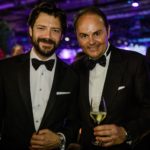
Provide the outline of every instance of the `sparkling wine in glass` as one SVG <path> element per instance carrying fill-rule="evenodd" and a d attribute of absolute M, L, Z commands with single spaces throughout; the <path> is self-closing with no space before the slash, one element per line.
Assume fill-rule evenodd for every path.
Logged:
<path fill-rule="evenodd" d="M 103 100 L 101 100 L 99 105 L 99 101 L 96 101 L 98 100 L 92 98 L 91 100 L 90 109 L 90 117 L 91 117 L 93 121 L 95 126 L 100 125 L 101 122 L 106 118 L 107 112 L 106 103 L 104 98 L 101 99 Z M 99 145 L 99 142 L 97 141 L 93 141 L 91 142 L 95 145 Z"/>

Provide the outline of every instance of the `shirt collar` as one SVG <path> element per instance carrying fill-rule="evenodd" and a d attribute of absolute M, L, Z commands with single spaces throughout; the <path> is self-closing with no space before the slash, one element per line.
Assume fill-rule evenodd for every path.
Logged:
<path fill-rule="evenodd" d="M 109 47 L 110 49 L 110 43 L 108 41 L 108 45 L 104 54 L 106 57 L 108 56 L 110 52 Z"/>

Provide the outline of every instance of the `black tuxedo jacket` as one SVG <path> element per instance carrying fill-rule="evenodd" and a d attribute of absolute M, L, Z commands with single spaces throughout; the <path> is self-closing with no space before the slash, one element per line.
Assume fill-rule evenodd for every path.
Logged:
<path fill-rule="evenodd" d="M 145 58 L 139 54 L 134 52 L 130 52 L 118 49 L 112 46 L 110 46 L 111 53 L 110 60 L 106 77 L 103 90 L 103 97 L 105 98 L 108 112 L 106 119 L 101 123 L 106 124 L 115 124 L 119 126 L 123 126 L 128 132 L 132 138 L 133 141 L 137 141 L 141 136 L 144 133 L 150 130 L 150 85 L 149 78 L 147 70 L 147 66 L 145 62 Z M 91 144 L 91 138 L 93 134 L 93 125 L 91 119 L 89 115 L 90 114 L 89 93 L 89 71 L 86 69 L 84 61 L 86 59 L 84 58 L 73 64 L 74 69 L 78 72 L 80 79 L 80 93 L 79 97 L 81 120 L 82 133 L 81 136 L 81 143 L 84 149 L 86 150 L 99 149 L 103 148 L 94 148 Z M 119 145 L 107 148 L 113 150 L 127 150 L 131 148 L 125 143 Z"/>
<path fill-rule="evenodd" d="M 0 149 L 3 150 L 11 149 L 16 150 L 27 150 L 30 144 L 30 139 L 32 135 L 35 130 L 32 111 L 32 106 L 30 90 L 30 75 L 29 71 L 30 65 L 29 53 L 7 59 L 0 62 L 0 134 L 1 132 Z M 55 132 L 61 132 L 65 134 L 68 143 L 73 141 L 76 137 L 76 115 L 77 107 L 76 103 L 77 99 L 76 100 L 77 92 L 77 77 L 75 73 L 71 70 L 69 66 L 64 63 L 58 58 L 57 59 L 56 69 L 55 71 L 53 84 L 46 110 L 39 129 L 43 129 L 47 128 Z"/>

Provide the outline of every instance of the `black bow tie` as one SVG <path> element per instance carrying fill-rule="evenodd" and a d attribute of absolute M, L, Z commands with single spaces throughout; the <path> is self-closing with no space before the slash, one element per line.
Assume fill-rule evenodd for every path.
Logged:
<path fill-rule="evenodd" d="M 36 70 L 37 70 L 39 66 L 43 64 L 43 66 L 44 64 L 48 71 L 49 69 L 51 71 L 53 69 L 54 61 L 56 60 L 52 59 L 47 61 L 41 61 L 37 59 L 33 58 L 32 60 L 32 64 L 35 69 Z"/>
<path fill-rule="evenodd" d="M 91 70 L 95 67 L 98 62 L 101 66 L 105 67 L 106 63 L 106 56 L 104 55 L 102 56 L 98 59 L 94 60 L 93 59 L 85 58 L 88 60 L 85 60 L 85 64 L 88 69 Z"/>

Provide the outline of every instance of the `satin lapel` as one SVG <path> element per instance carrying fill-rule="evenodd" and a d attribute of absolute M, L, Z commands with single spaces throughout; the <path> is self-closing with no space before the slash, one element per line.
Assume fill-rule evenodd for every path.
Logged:
<path fill-rule="evenodd" d="M 90 115 L 90 110 L 89 95 L 89 70 L 87 70 L 84 66 L 82 69 L 81 67 L 80 74 L 80 100 L 79 98 L 80 102 L 79 101 L 80 105 L 80 108 L 82 113 L 84 117 L 84 119 L 86 119 L 88 123 L 88 124 L 92 124 L 91 123 L 89 115 L 90 117 L 89 113 Z"/>
<path fill-rule="evenodd" d="M 112 107 L 114 101 L 115 103 L 115 96 L 120 83 L 121 83 L 123 76 L 123 75 L 125 71 L 125 67 L 127 62 L 123 60 L 122 56 L 120 54 L 117 50 L 113 48 L 111 52 L 110 62 L 109 65 L 106 77 L 105 84 L 104 83 L 103 97 L 105 98 L 108 109 L 109 111 Z"/>
<path fill-rule="evenodd" d="M 29 72 L 30 66 L 30 62 L 29 53 L 26 54 L 21 58 L 19 71 L 18 72 L 18 77 L 19 89 L 22 96 L 23 103 L 25 104 L 28 114 L 29 118 L 30 118 L 31 122 L 33 122 L 33 118 L 32 107 L 31 101 L 30 86 L 30 70 Z"/>
<path fill-rule="evenodd" d="M 63 77 L 63 72 L 60 70 L 62 70 L 62 66 L 60 61 L 58 58 L 55 71 L 54 78 L 51 91 L 48 102 L 43 118 L 41 123 L 40 128 L 43 127 L 41 128 L 45 127 L 46 123 L 45 123 L 47 119 L 48 116 L 54 108 L 54 105 L 56 101 L 55 98 L 58 85 L 59 87 L 60 82 Z M 49 123 L 51 120 L 48 120 Z"/>
<path fill-rule="evenodd" d="M 87 71 L 83 73 L 83 75 L 82 73 L 80 77 L 81 79 L 80 78 L 81 86 L 81 96 L 80 94 L 82 105 L 83 103 L 83 109 L 85 107 L 86 110 L 88 107 L 88 111 L 90 106 L 89 101 L 89 71 Z"/>

